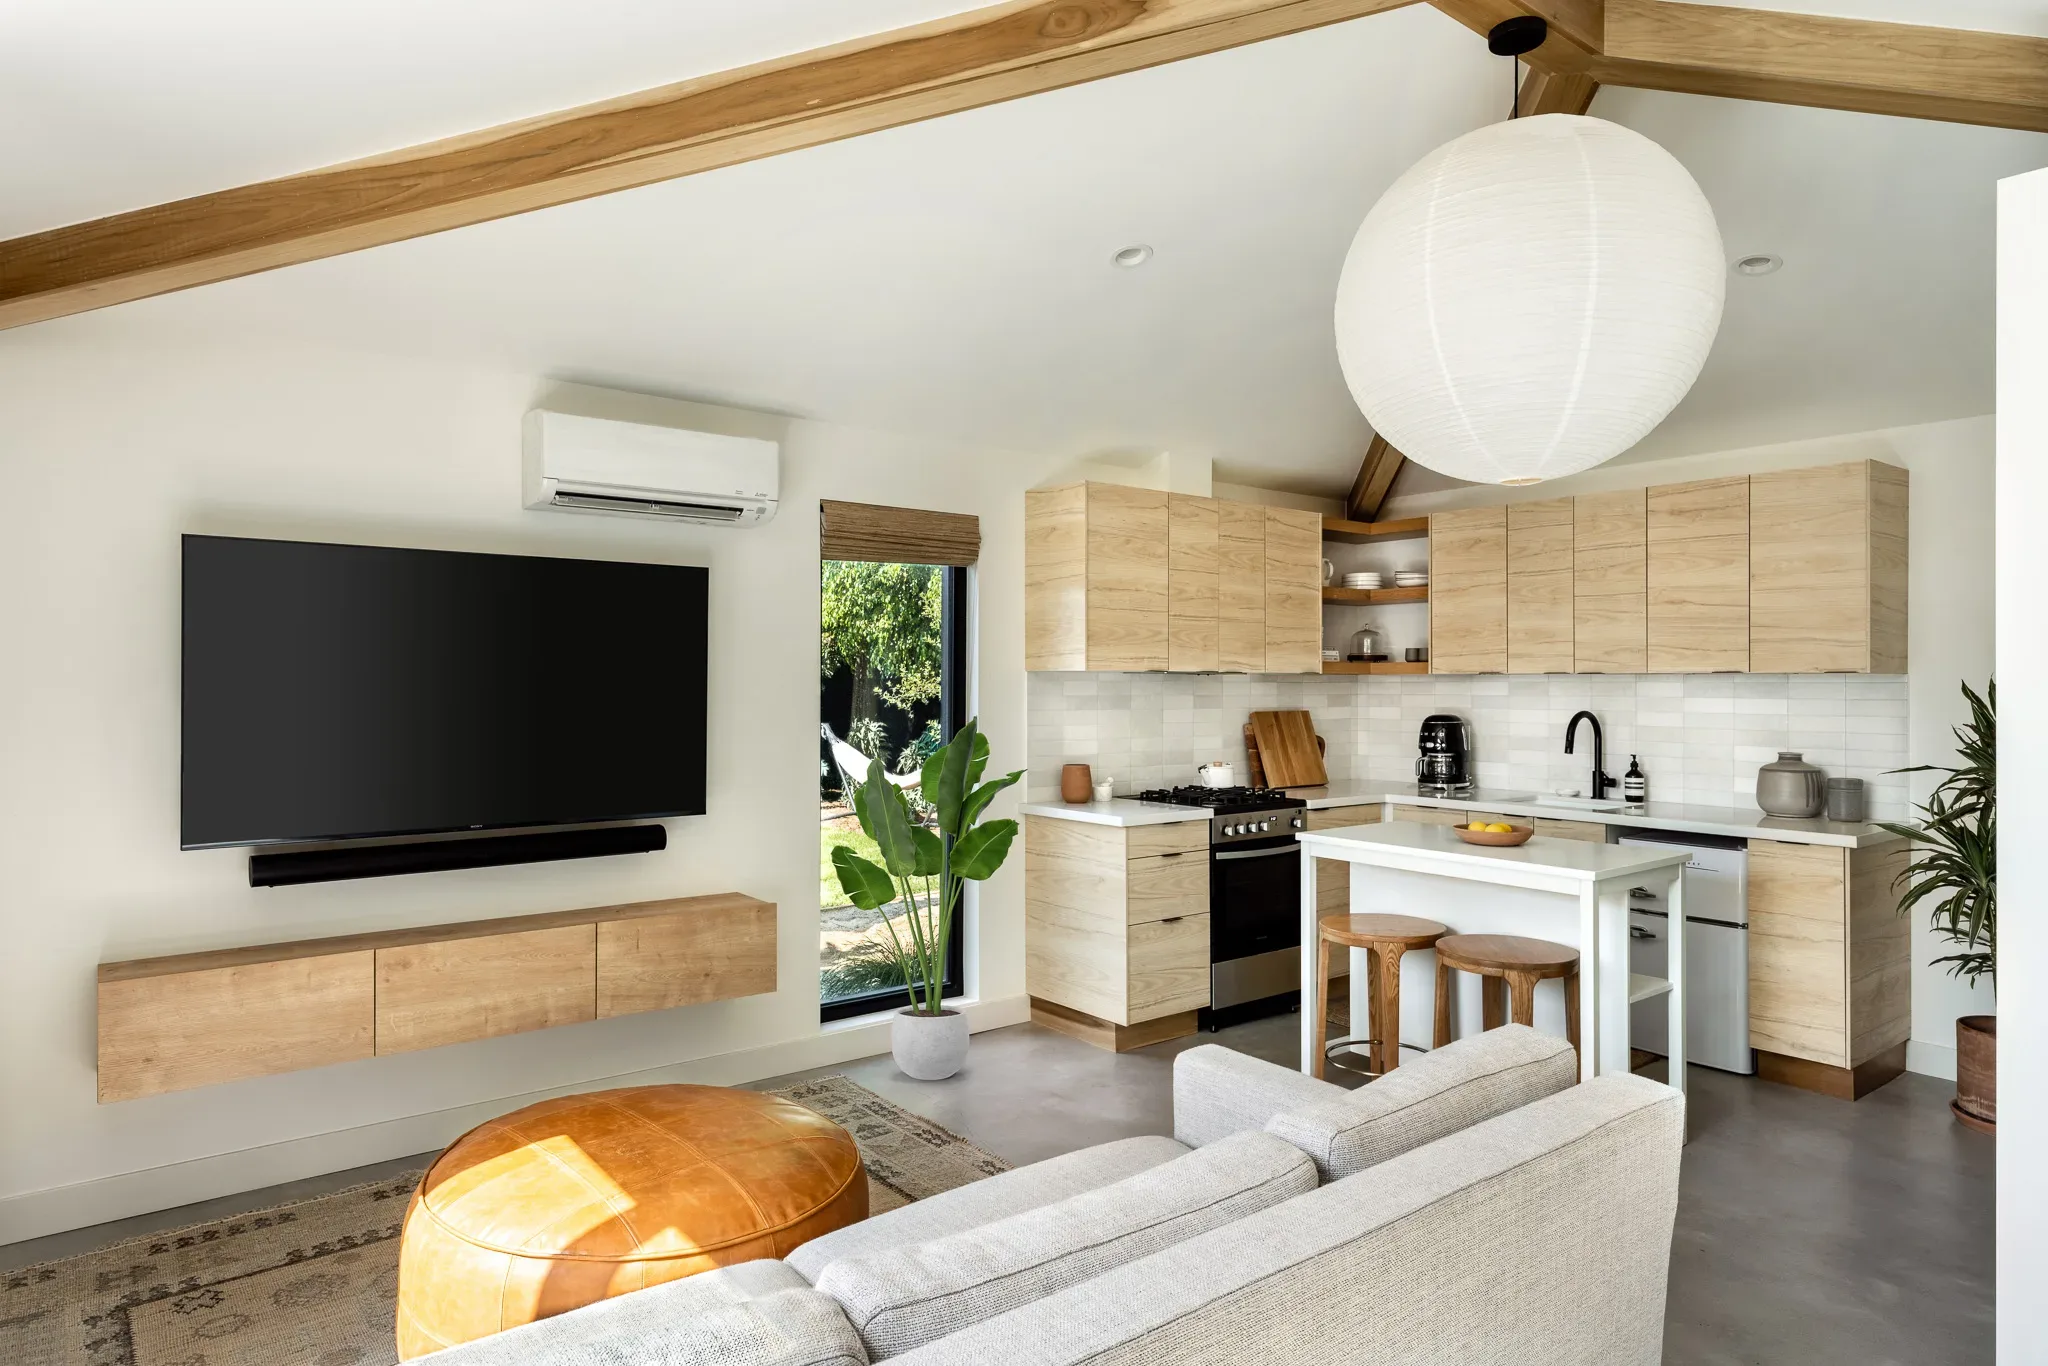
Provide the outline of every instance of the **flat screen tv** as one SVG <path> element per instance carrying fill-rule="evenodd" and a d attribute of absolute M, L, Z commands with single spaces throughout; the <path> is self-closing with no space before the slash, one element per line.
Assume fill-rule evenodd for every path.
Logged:
<path fill-rule="evenodd" d="M 704 568 L 192 535 L 183 538 L 182 774 L 181 843 L 185 849 L 312 842 L 620 821 L 703 813 L 706 793 L 707 572 Z"/>

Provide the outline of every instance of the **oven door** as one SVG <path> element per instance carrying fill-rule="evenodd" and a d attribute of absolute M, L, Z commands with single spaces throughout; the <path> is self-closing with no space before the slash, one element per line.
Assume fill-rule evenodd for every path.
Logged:
<path fill-rule="evenodd" d="M 1240 845 L 1211 850 L 1211 1012 L 1300 989 L 1300 845 L 1289 839 L 1268 844 Z"/>

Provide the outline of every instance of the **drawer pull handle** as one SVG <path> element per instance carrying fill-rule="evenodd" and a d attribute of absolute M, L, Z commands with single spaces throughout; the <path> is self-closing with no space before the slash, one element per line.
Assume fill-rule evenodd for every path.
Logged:
<path fill-rule="evenodd" d="M 1170 858 L 1185 857 L 1188 851 L 1176 851 L 1159 855 L 1160 858 Z"/>
<path fill-rule="evenodd" d="M 1170 924 L 1182 922 L 1186 918 L 1184 915 L 1164 918 L 1158 923 L 1165 924 Z"/>

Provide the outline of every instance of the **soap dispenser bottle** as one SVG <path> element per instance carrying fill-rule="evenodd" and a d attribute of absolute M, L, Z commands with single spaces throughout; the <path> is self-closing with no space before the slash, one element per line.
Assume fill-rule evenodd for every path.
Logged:
<path fill-rule="evenodd" d="M 1640 767 L 1637 756 L 1631 754 L 1631 763 L 1624 776 L 1622 785 L 1625 803 L 1633 805 L 1641 805 L 1647 803 L 1647 779 Z"/>

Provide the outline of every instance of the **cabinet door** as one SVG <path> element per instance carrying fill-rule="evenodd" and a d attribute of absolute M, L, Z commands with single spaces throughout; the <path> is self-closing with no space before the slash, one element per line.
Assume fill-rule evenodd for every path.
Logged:
<path fill-rule="evenodd" d="M 1086 485 L 1076 484 L 1060 488 L 1028 490 L 1026 494 L 1025 549 L 1025 620 L 1026 666 L 1028 670 L 1081 670 L 1086 668 L 1087 577 Z"/>
<path fill-rule="evenodd" d="M 1218 506 L 1213 499 L 1169 494 L 1169 669 L 1179 672 L 1216 670 L 1218 666 Z"/>
<path fill-rule="evenodd" d="M 375 1047 L 379 1056 L 592 1020 L 596 1016 L 596 925 L 582 924 L 375 949 Z"/>
<path fill-rule="evenodd" d="M 1512 673 L 1572 672 L 1573 666 L 1573 565 L 1574 519 L 1572 499 L 1564 498 L 1512 505 L 1507 510 L 1508 671 Z"/>
<path fill-rule="evenodd" d="M 1311 511 L 1265 507 L 1264 671 L 1271 673 L 1320 673 L 1321 666 L 1322 617 L 1321 606 L 1321 516 Z"/>
<path fill-rule="evenodd" d="M 1868 484 L 1865 461 L 1832 466 L 1755 475 L 1751 479 L 1751 668 L 1759 673 L 1865 671 L 1869 664 Z"/>
<path fill-rule="evenodd" d="M 1086 637 L 1088 670 L 1165 671 L 1169 665 L 1169 581 L 1167 547 L 1170 541 L 1167 495 L 1161 491 L 1091 483 L 1087 487 Z"/>
<path fill-rule="evenodd" d="M 1265 669 L 1265 510 L 1257 505 L 1218 501 L 1219 584 L 1218 593 L 1219 669 L 1232 672 L 1259 672 Z"/>
<path fill-rule="evenodd" d="M 1585 496 L 1574 498 L 1573 671 L 1588 673 L 1641 673 L 1646 668 L 1646 491 L 1639 489 Z"/>
<path fill-rule="evenodd" d="M 1342 860 L 1316 859 L 1318 916 L 1350 913 L 1349 883 L 1351 864 Z M 1382 822 L 1385 807 L 1377 802 L 1355 806 L 1312 810 L 1306 813 L 1307 828 L 1310 832 Z M 1333 977 L 1344 975 L 1348 970 L 1348 953 L 1333 953 Z"/>
<path fill-rule="evenodd" d="M 1737 477 L 1650 488 L 1647 497 L 1647 670 L 1662 673 L 1743 672 L 1750 667 L 1749 584 L 1749 479 Z"/>
<path fill-rule="evenodd" d="M 1204 912 L 1129 926 L 1124 1018 L 1115 1022 L 1130 1025 L 1208 1006 L 1211 1000 L 1210 951 L 1210 913 Z"/>
<path fill-rule="evenodd" d="M 1748 945 L 1749 1023 L 1752 1047 L 1838 1067 L 1848 1067 L 1846 936 L 1848 913 L 1847 850 L 1751 839 L 1748 850 L 1747 891 L 1750 920 Z"/>
<path fill-rule="evenodd" d="M 1431 519 L 1430 546 L 1431 584 L 1430 592 L 1431 668 L 1432 673 L 1504 672 L 1507 668 L 1507 509 L 1495 507 L 1434 514 Z"/>

